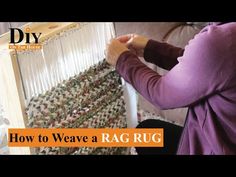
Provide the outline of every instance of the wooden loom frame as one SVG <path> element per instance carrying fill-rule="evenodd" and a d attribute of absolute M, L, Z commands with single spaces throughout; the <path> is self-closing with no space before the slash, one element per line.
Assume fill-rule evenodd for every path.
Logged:
<path fill-rule="evenodd" d="M 4 100 L 3 108 L 5 112 L 6 116 L 9 120 L 10 124 L 9 128 L 25 128 L 27 123 L 27 117 L 24 110 L 25 110 L 26 106 L 25 104 L 23 84 L 20 71 L 16 53 L 15 49 L 8 49 L 10 34 L 6 33 L 0 37 L 0 89 L 3 94 L 2 100 Z M 78 27 L 79 23 L 67 22 L 51 22 L 49 23 L 28 23 L 21 28 L 25 31 L 29 27 L 31 32 L 42 32 L 42 34 L 40 42 L 51 37 L 56 34 L 71 28 Z M 124 88 L 124 93 L 126 105 L 128 127 L 135 127 L 137 124 L 137 109 L 136 107 L 137 103 L 135 91 L 133 89 L 129 84 L 123 82 Z M 21 148 L 10 147 L 10 154 L 31 154 L 31 149 L 27 147 L 19 147 Z"/>

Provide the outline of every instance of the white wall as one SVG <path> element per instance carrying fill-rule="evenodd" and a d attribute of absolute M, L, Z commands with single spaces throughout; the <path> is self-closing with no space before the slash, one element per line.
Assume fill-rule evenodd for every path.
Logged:
<path fill-rule="evenodd" d="M 4 33 L 8 32 L 10 27 L 19 27 L 27 23 L 25 22 L 0 22 L 0 35 L 4 34 Z"/>

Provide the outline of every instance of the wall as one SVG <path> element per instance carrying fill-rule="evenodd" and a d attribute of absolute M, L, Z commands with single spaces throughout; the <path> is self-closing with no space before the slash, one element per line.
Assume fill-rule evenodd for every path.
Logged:
<path fill-rule="evenodd" d="M 0 35 L 4 34 L 4 33 L 8 32 L 10 27 L 19 27 L 27 23 L 25 22 L 0 22 Z"/>

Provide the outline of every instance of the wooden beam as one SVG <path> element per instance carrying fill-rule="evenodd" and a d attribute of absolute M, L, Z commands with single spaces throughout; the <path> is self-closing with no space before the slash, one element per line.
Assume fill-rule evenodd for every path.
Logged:
<path fill-rule="evenodd" d="M 26 116 L 24 112 L 25 105 L 23 92 L 20 78 L 19 71 L 17 67 L 17 61 L 15 57 L 14 53 L 10 52 L 11 53 L 5 52 L 0 54 L 0 83 L 1 97 L 3 101 L 3 108 L 5 111 L 6 118 L 8 119 L 10 123 L 9 128 L 25 128 L 26 122 Z M 10 154 L 30 154 L 30 149 L 26 147 L 19 147 L 21 148 L 15 147 L 11 147 L 10 150 Z"/>

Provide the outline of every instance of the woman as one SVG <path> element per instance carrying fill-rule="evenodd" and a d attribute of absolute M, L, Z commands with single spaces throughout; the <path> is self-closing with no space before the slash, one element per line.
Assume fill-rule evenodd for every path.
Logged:
<path fill-rule="evenodd" d="M 137 35 L 125 35 L 112 40 L 107 47 L 107 62 L 114 66 L 119 74 L 137 90 L 142 95 L 154 105 L 161 109 L 171 109 L 183 107 L 188 107 L 187 119 L 183 131 L 173 126 L 176 137 L 172 139 L 169 135 L 164 137 L 167 142 L 167 149 L 163 152 L 168 155 L 176 152 L 172 147 L 178 147 L 177 154 L 236 154 L 236 23 L 227 23 L 225 24 L 215 24 L 207 26 L 197 35 L 191 40 L 184 50 L 167 44 L 145 38 L 145 37 Z M 138 56 L 143 56 L 145 60 L 170 71 L 166 75 L 162 76 L 150 69 L 139 60 Z M 160 127 L 163 125 L 158 125 L 160 121 L 149 120 L 149 122 L 143 122 L 137 127 Z M 171 126 L 164 125 L 164 133 L 171 132 Z M 176 139 L 180 133 L 182 134 L 180 140 L 179 139 L 171 146 L 171 141 Z M 145 152 L 144 148 L 137 148 L 140 153 Z M 164 153 L 158 150 L 154 150 L 157 154 Z"/>

